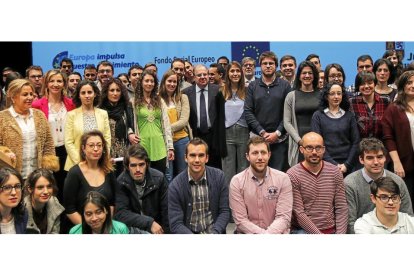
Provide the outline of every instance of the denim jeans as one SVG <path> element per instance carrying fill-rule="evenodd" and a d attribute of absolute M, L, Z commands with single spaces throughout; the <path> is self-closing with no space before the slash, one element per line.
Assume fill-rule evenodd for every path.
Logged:
<path fill-rule="evenodd" d="M 245 155 L 247 142 L 249 138 L 249 132 L 248 128 L 235 124 L 234 125 L 226 129 L 226 138 L 227 156 L 222 159 L 222 169 L 224 173 L 225 177 L 225 182 L 228 186 L 233 176 L 242 171 L 248 167 L 248 163 Z"/>
<path fill-rule="evenodd" d="M 185 161 L 185 150 L 189 140 L 188 136 L 173 143 L 175 154 L 174 153 L 175 156 L 174 161 L 169 161 L 169 167 L 167 168 L 165 176 L 166 176 L 168 183 L 171 183 L 172 179 L 181 172 L 187 168 L 187 164 Z"/>

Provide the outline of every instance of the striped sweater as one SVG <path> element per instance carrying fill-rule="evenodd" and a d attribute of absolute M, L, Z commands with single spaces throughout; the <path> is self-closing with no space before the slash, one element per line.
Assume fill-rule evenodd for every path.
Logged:
<path fill-rule="evenodd" d="M 335 233 L 339 234 L 343 234 L 347 232 L 348 210 L 343 179 L 338 167 L 327 162 L 322 161 L 322 170 L 316 175 L 308 170 L 300 163 L 289 169 L 287 173 L 291 180 L 293 191 L 293 205 L 292 228 L 301 228 L 308 233 L 320 234 L 322 230 L 336 228 Z"/>

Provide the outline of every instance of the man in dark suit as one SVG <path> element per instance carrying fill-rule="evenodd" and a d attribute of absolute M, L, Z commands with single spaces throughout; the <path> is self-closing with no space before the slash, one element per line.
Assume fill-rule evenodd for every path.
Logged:
<path fill-rule="evenodd" d="M 213 140 L 213 135 L 218 135 L 218 133 L 213 133 L 213 129 L 215 129 L 217 122 L 217 113 L 216 106 L 217 108 L 216 97 L 219 92 L 219 86 L 209 83 L 208 68 L 204 65 L 199 64 L 194 67 L 194 77 L 195 82 L 194 85 L 183 90 L 183 92 L 188 96 L 190 105 L 190 114 L 189 123 L 193 133 L 193 136 L 203 139 L 211 150 L 210 153 L 209 161 L 207 165 L 221 169 L 221 160 L 218 152 L 217 145 L 214 145 Z"/>

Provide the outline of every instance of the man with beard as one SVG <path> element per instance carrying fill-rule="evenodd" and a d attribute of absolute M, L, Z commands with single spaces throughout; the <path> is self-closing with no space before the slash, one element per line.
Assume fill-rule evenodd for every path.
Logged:
<path fill-rule="evenodd" d="M 304 155 L 304 161 L 294 166 L 287 172 L 292 183 L 293 191 L 292 233 L 297 234 L 345 234 L 347 230 L 348 210 L 345 194 L 345 189 L 342 174 L 337 166 L 322 160 L 325 150 L 322 136 L 314 132 L 309 132 L 303 136 L 303 144 L 300 148 L 300 152 Z"/>
<path fill-rule="evenodd" d="M 286 174 L 280 171 L 273 169 L 268 166 L 268 162 L 271 154 L 269 145 L 263 137 L 254 137 L 249 139 L 247 147 L 246 157 L 251 164 L 248 168 L 233 177 L 230 183 L 230 192 L 229 201 L 237 233 L 256 234 L 262 233 L 285 234 L 289 233 L 292 209 L 292 188 L 290 179 Z"/>
<path fill-rule="evenodd" d="M 384 145 L 378 138 L 363 138 L 359 145 L 359 161 L 363 166 L 363 168 L 347 176 L 344 180 L 345 185 L 349 216 L 348 221 L 348 233 L 354 233 L 354 224 L 356 220 L 375 208 L 374 202 L 370 199 L 370 184 L 381 177 L 390 177 L 399 187 L 399 193 L 401 201 L 399 204 L 401 212 L 407 213 L 412 216 L 413 215 L 412 204 L 407 187 L 403 179 L 397 175 L 385 169 L 386 155 L 387 153 Z"/>
<path fill-rule="evenodd" d="M 101 92 L 104 84 L 106 82 L 111 78 L 113 78 L 114 70 L 112 63 L 106 60 L 99 62 L 99 64 L 97 66 L 97 79 L 95 82 Z"/>
<path fill-rule="evenodd" d="M 72 71 L 73 73 L 74 65 L 72 59 L 68 58 L 63 58 L 60 62 L 60 71 L 66 74 L 66 76 L 69 76 Z"/>
<path fill-rule="evenodd" d="M 190 87 L 192 84 L 184 80 L 185 68 L 185 62 L 183 59 L 179 58 L 175 58 L 171 63 L 171 68 L 177 75 L 179 86 L 179 88 L 181 91 L 188 87 Z"/>
<path fill-rule="evenodd" d="M 149 167 L 150 161 L 146 151 L 140 144 L 130 145 L 126 152 L 124 159 L 124 164 L 125 170 L 118 178 L 116 198 L 116 208 L 115 219 L 126 224 L 130 229 L 132 233 L 145 233 L 160 234 L 169 233 L 167 209 L 167 183 L 163 174 L 157 170 Z"/>
<path fill-rule="evenodd" d="M 244 57 L 241 62 L 242 68 L 244 74 L 245 80 L 245 86 L 248 87 L 250 83 L 256 79 L 255 77 L 256 61 L 256 60 L 250 57 Z"/>
<path fill-rule="evenodd" d="M 270 149 L 271 153 L 269 161 L 269 166 L 275 169 L 282 171 L 286 169 L 287 165 L 287 136 L 283 124 L 284 103 L 286 96 L 291 90 L 289 83 L 281 78 L 276 77 L 276 69 L 278 64 L 278 60 L 275 54 L 270 51 L 265 51 L 260 55 L 259 60 L 262 72 L 262 77 L 252 82 L 248 87 L 244 105 L 246 121 L 253 135 L 258 135 L 264 138 L 270 145 Z"/>

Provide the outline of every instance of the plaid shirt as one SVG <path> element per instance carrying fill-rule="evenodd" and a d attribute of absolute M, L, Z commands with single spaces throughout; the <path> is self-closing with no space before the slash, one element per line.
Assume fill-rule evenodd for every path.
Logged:
<path fill-rule="evenodd" d="M 352 110 L 355 115 L 361 139 L 363 138 L 374 137 L 382 140 L 382 128 L 381 121 L 384 113 L 390 102 L 388 98 L 377 93 L 374 93 L 374 104 L 371 109 L 369 107 L 361 95 L 350 98 L 350 102 Z"/>
<path fill-rule="evenodd" d="M 189 182 L 191 187 L 192 203 L 192 211 L 190 219 L 190 228 L 193 233 L 208 234 L 212 232 L 212 228 L 213 224 L 212 214 L 209 207 L 209 194 L 207 181 L 206 176 L 206 170 L 203 176 L 200 180 L 196 182 L 192 178 L 190 174 L 188 174 L 189 178 Z"/>

